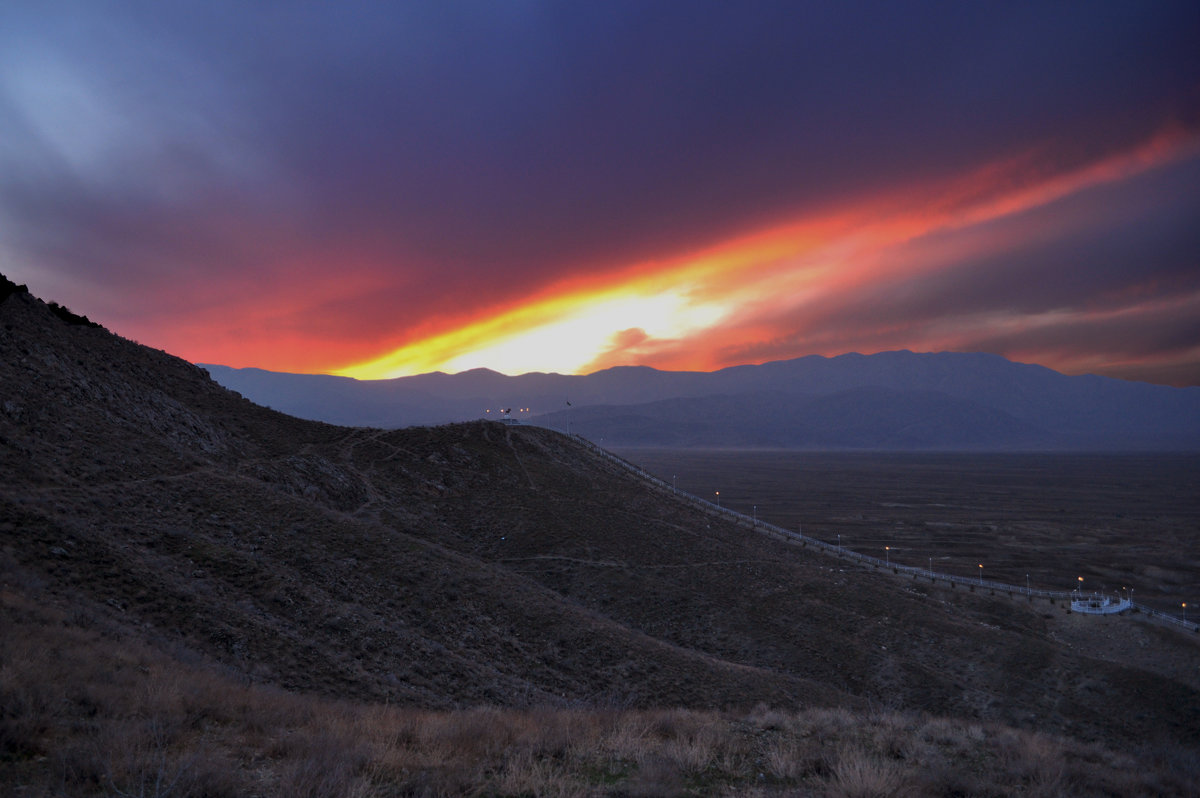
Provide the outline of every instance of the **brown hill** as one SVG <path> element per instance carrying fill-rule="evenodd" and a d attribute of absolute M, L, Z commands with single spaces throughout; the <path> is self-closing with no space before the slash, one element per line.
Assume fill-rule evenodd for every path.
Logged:
<path fill-rule="evenodd" d="M 1168 742 L 1200 745 L 1197 646 L 1189 637 L 1129 620 L 1070 617 L 1058 606 L 933 587 L 855 568 L 750 532 L 672 500 L 568 438 L 546 430 L 481 423 L 386 431 L 305 422 L 258 407 L 217 385 L 193 365 L 64 317 L 27 293 L 13 290 L 0 304 L 0 536 L 5 584 L 66 607 L 74 625 L 109 629 L 183 662 L 217 661 L 252 682 L 335 697 L 443 708 L 469 706 L 800 707 L 885 707 L 978 719 L 1123 745 Z"/>

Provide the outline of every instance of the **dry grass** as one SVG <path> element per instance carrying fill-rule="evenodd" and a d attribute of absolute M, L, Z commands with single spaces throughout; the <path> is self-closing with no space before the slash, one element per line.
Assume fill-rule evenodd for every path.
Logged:
<path fill-rule="evenodd" d="M 897 796 L 911 793 L 904 771 L 896 762 L 882 758 L 877 754 L 858 747 L 849 746 L 840 750 L 833 765 L 828 794 L 836 798 L 873 798 L 877 796 Z"/>
<path fill-rule="evenodd" d="M 19 796 L 304 796 L 456 796 L 743 795 L 1190 795 L 1200 789 L 1200 768 L 1193 750 L 1126 752 L 983 723 L 900 713 L 857 713 L 839 707 L 786 712 L 763 705 L 745 712 L 482 707 L 451 712 L 328 700 L 254 684 L 177 647 L 156 648 L 97 610 L 62 605 L 8 562 L 0 603 L 0 781 Z"/>
<path fill-rule="evenodd" d="M 983 723 L 896 713 L 855 713 L 840 707 L 795 712 L 760 706 L 746 712 L 482 707 L 451 712 L 327 700 L 254 684 L 179 647 L 154 647 L 97 609 L 61 604 L 7 561 L 0 605 L 0 779 L 19 796 L 302 796 L 429 796 L 774 795 L 1187 795 L 1200 785 L 1194 752 L 1155 749 L 1141 756 Z"/>

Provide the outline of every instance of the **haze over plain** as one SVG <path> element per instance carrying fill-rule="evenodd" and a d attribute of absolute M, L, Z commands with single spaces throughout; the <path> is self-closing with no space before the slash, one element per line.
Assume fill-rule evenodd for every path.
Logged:
<path fill-rule="evenodd" d="M 1188 2 L 1028 4 L 722 3 L 356 3 L 280 8 L 224 2 L 160 5 L 14 2 L 0 10 L 0 252 L 6 274 L 45 297 L 82 308 L 120 334 L 198 362 L 375 377 L 486 367 L 510 374 L 534 371 L 584 373 L 619 364 L 702 370 L 803 356 L 892 350 L 988 352 L 1074 374 L 1087 372 L 1180 385 L 1200 384 L 1200 64 L 1200 8 Z"/>

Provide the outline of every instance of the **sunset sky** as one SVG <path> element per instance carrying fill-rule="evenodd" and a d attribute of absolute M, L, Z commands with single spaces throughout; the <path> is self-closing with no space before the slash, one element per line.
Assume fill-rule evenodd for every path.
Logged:
<path fill-rule="evenodd" d="M 700 370 L 803 356 L 891 350 L 989 352 L 1054 368 L 1180 385 L 1200 383 L 1200 2 L 658 2 L 654 0 L 431 2 L 9 2 L 0 5 L 0 272 L 130 338 L 198 362 L 373 378 L 487 367 L 503 372 L 586 373 L 617 364 Z"/>

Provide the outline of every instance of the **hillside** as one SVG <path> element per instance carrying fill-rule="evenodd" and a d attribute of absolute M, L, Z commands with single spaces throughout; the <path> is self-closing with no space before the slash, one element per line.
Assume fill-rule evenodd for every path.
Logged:
<path fill-rule="evenodd" d="M 155 667 L 214 668 L 247 684 L 324 697 L 422 708 L 503 707 L 749 708 L 760 704 L 791 712 L 814 707 L 925 712 L 1069 736 L 1113 746 L 1200 746 L 1200 680 L 1193 667 L 1196 641 L 1153 626 L 1065 616 L 1061 608 L 960 591 L 951 593 L 851 567 L 743 530 L 674 501 L 570 439 L 552 431 L 482 422 L 388 431 L 305 422 L 260 407 L 212 382 L 200 368 L 58 314 L 26 292 L 11 290 L 0 302 L 0 558 L 6 628 L 3 652 L 10 680 L 37 637 L 55 633 L 153 653 Z M 2 738 L 14 762 L 45 755 L 9 714 Z"/>
<path fill-rule="evenodd" d="M 1039 366 L 1015 363 L 991 354 L 898 352 L 828 358 L 816 356 L 702 372 L 666 372 L 644 367 L 618 367 L 587 375 L 532 374 L 510 377 L 482 369 L 452 375 L 439 373 L 376 381 L 207 366 L 214 379 L 260 403 L 300 417 L 337 423 L 392 427 L 477 419 L 501 407 L 529 408 L 520 416 L 622 446 L 756 447 L 839 450 L 1050 451 L 1200 451 L 1200 388 L 1176 388 L 1092 376 L 1067 376 Z"/>

